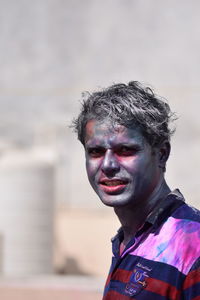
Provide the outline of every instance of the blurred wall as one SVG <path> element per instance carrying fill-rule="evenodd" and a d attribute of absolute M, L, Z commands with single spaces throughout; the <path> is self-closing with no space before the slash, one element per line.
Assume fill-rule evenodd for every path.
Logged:
<path fill-rule="evenodd" d="M 146 1 L 142 0 L 34 0 L 0 0 L 0 106 L 0 152 L 2 156 L 10 150 L 37 147 L 44 147 L 55 156 L 56 179 L 57 227 L 56 243 L 57 250 L 56 261 L 62 261 L 59 257 L 71 257 L 71 253 L 77 253 L 75 248 L 75 239 L 81 230 L 75 230 L 74 239 L 70 236 L 74 226 L 68 214 L 90 213 L 107 212 L 113 225 L 108 228 L 108 236 L 112 235 L 119 224 L 113 215 L 112 210 L 103 206 L 89 186 L 85 173 L 83 149 L 68 126 L 79 111 L 81 92 L 87 90 L 91 91 L 114 83 L 138 80 L 153 86 L 157 93 L 167 98 L 172 108 L 178 114 L 177 131 L 172 141 L 172 151 L 167 170 L 167 180 L 172 188 L 179 187 L 186 197 L 188 202 L 199 207 L 198 197 L 200 190 L 198 169 L 200 165 L 200 158 L 199 154 L 200 144 L 199 134 L 200 128 L 199 108 L 200 84 L 200 71 L 199 64 L 200 42 L 199 38 L 200 24 L 199 14 L 200 4 L 198 0 L 190 2 L 186 0 L 167 1 L 153 0 Z M 95 261 L 99 254 L 101 262 L 92 273 L 104 274 L 103 258 L 108 265 L 110 247 L 105 254 L 97 251 Z M 102 231 L 102 247 L 107 247 L 109 242 Z M 91 244 L 98 244 L 92 230 Z M 95 227 L 95 219 L 90 222 L 87 228 Z M 85 272 L 92 272 L 90 267 L 84 267 Z M 64 212 L 66 213 L 66 222 L 62 219 Z M 84 257 L 79 263 L 85 265 Z M 82 241 L 83 248 L 88 246 Z M 76 223 L 79 229 L 81 224 Z M 80 255 L 76 254 L 77 261 Z"/>

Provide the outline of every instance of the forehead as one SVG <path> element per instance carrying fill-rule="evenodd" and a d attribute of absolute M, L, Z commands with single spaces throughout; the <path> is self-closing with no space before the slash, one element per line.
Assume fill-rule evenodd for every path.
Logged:
<path fill-rule="evenodd" d="M 127 143 L 132 141 L 136 141 L 141 143 L 145 143 L 145 139 L 140 130 L 138 127 L 132 128 L 128 128 L 122 125 L 118 124 L 113 125 L 109 120 L 100 121 L 96 120 L 91 120 L 87 122 L 85 130 L 85 143 L 101 143 L 106 140 L 115 143 L 119 143 L 117 142 L 124 143 L 122 142 Z"/>

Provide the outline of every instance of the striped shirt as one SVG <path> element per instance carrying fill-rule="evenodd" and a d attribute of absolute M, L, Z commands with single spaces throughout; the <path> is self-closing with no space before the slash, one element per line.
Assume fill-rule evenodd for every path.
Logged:
<path fill-rule="evenodd" d="M 111 267 L 105 287 L 103 300 L 126 300 L 130 299 L 161 300 L 200 300 L 200 211 L 187 205 L 184 201 L 183 195 L 177 190 L 170 193 L 160 206 L 147 219 L 143 227 L 139 230 L 135 236 L 128 244 L 120 256 L 120 244 L 123 239 L 123 233 L 121 228 L 112 240 L 112 245 L 113 255 Z"/>

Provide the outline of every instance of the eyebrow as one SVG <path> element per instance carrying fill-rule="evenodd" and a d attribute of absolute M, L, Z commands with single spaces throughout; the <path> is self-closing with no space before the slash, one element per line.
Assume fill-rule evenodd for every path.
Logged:
<path fill-rule="evenodd" d="M 118 143 L 111 145 L 112 146 L 108 148 L 118 148 L 124 146 L 131 148 L 135 148 L 139 149 L 143 147 L 143 142 L 142 144 L 138 143 L 135 143 L 122 142 Z M 94 143 L 86 143 L 85 146 L 86 149 L 99 148 L 106 148 L 106 146 L 98 143 L 98 142 Z"/>

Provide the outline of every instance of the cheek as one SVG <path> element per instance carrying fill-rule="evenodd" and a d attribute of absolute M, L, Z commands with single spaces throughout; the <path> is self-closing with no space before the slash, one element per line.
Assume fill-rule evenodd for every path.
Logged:
<path fill-rule="evenodd" d="M 120 166 L 127 170 L 129 173 L 133 173 L 133 172 L 137 171 L 139 162 L 138 161 L 138 160 L 132 157 L 125 157 L 121 158 L 118 158 L 118 163 L 119 161 Z"/>
<path fill-rule="evenodd" d="M 89 178 L 95 175 L 97 171 L 99 168 L 100 162 L 98 160 L 94 160 L 88 159 L 86 157 L 86 167 L 87 173 Z"/>
<path fill-rule="evenodd" d="M 152 166 L 151 162 L 147 160 L 143 157 L 125 157 L 127 158 L 122 158 L 120 162 L 121 166 L 131 175 L 135 177 L 136 176 L 137 176 L 139 180 L 140 176 L 141 178 L 145 178 L 147 174 L 148 177 L 150 175 L 147 173 L 151 172 L 150 173 L 152 172 Z"/>

